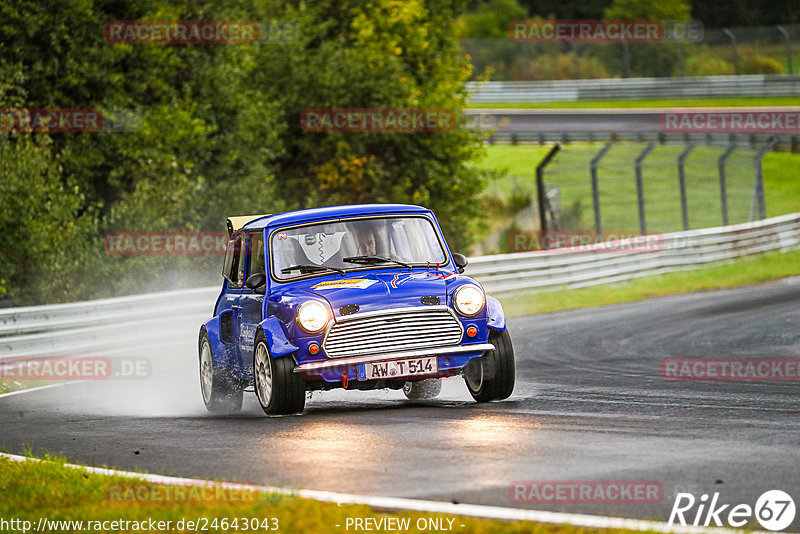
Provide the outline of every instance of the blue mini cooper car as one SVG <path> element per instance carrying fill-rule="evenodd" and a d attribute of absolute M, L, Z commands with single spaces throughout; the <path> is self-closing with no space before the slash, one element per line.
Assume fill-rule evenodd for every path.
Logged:
<path fill-rule="evenodd" d="M 214 317 L 202 325 L 199 336 L 200 381 L 204 403 L 212 413 L 239 411 L 245 388 L 252 386 L 266 414 L 283 414 L 303 412 L 307 391 L 337 388 L 366 390 L 380 388 L 402 389 L 409 399 L 435 398 L 441 388 L 441 378 L 462 374 L 470 394 L 478 402 L 506 399 L 512 392 L 515 381 L 514 354 L 502 307 L 476 281 L 462 274 L 468 261 L 462 254 L 451 254 L 432 211 L 418 206 L 382 204 L 329 207 L 268 215 L 228 218 L 229 239 L 223 267 L 223 287 L 214 307 Z"/>

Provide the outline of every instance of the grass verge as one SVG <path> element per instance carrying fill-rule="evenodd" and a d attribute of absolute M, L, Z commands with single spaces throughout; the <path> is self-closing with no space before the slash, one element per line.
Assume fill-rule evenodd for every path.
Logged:
<path fill-rule="evenodd" d="M 195 531 L 187 526 L 188 521 L 199 522 L 199 531 L 249 531 L 253 519 L 257 519 L 261 531 L 265 530 L 294 533 L 307 532 L 346 532 L 347 518 L 389 518 L 408 519 L 410 527 L 403 532 L 428 532 L 416 528 L 417 520 L 424 518 L 445 518 L 444 525 L 452 524 L 452 531 L 466 533 L 554 533 L 575 534 L 587 532 L 632 532 L 627 530 L 611 529 L 596 530 L 563 525 L 553 525 L 522 521 L 504 521 L 400 511 L 379 511 L 367 506 L 353 505 L 340 505 L 283 495 L 262 494 L 233 503 L 230 498 L 237 494 L 227 493 L 228 502 L 219 497 L 212 499 L 166 499 L 168 495 L 176 496 L 175 486 L 158 485 L 115 476 L 93 474 L 64 466 L 64 459 L 48 458 L 43 462 L 16 462 L 0 457 L 0 492 L 4 497 L 0 502 L 0 516 L 6 521 L 15 520 L 30 521 L 29 528 L 35 529 L 42 516 L 51 521 L 83 521 L 82 531 L 150 531 L 149 524 L 142 528 L 134 528 L 129 524 L 115 528 L 110 521 L 170 521 L 168 528 L 159 531 L 178 532 Z M 81 531 L 75 524 L 60 527 L 49 522 L 48 531 Z M 248 528 L 243 528 L 244 518 L 248 518 Z M 89 522 L 100 521 L 96 529 Z M 184 528 L 175 528 L 182 519 Z M 268 530 L 264 528 L 263 519 L 267 519 Z M 133 495 L 146 496 L 146 501 Z"/>
<path fill-rule="evenodd" d="M 23 390 L 54 384 L 56 382 L 48 381 L 24 380 L 10 380 L 0 379 L 0 394 L 8 393 L 16 391 Z"/>
<path fill-rule="evenodd" d="M 500 299 L 508 316 L 518 316 L 635 301 L 656 297 L 690 292 L 729 288 L 756 284 L 787 277 L 800 275 L 800 250 L 785 252 L 771 252 L 739 259 L 728 263 L 715 264 L 700 269 L 649 276 L 622 283 L 579 289 L 565 289 L 550 291 L 526 291 Z"/>
<path fill-rule="evenodd" d="M 516 189 L 533 194 L 535 190 L 535 168 L 549 150 L 550 146 L 528 145 L 496 145 L 487 147 L 486 157 L 479 162 L 479 167 L 504 172 L 504 176 L 490 184 L 486 194 L 507 197 Z M 800 205 L 800 154 L 770 152 L 764 157 L 763 166 L 767 212 L 768 217 L 797 212 Z M 648 189 L 646 193 L 650 211 L 660 214 L 677 189 L 677 157 L 684 146 L 659 146 L 646 161 L 644 176 Z M 589 161 L 604 144 L 579 143 L 564 146 L 546 175 L 546 182 L 566 187 L 584 187 L 579 192 L 589 194 Z M 601 169 L 600 180 L 621 182 L 613 195 L 620 196 L 623 192 L 634 200 L 624 206 L 620 200 L 606 203 L 607 209 L 623 209 L 626 214 L 635 213 L 635 183 L 632 163 L 641 152 L 643 145 L 621 142 L 602 160 L 606 170 Z M 703 196 L 708 196 L 708 203 L 718 203 L 718 188 L 717 159 L 724 149 L 717 147 L 698 147 L 687 162 L 690 192 L 694 193 L 701 186 L 709 188 L 702 190 Z M 746 194 L 746 210 L 748 215 L 755 169 L 750 158 L 755 152 L 743 149 L 740 157 L 731 157 L 727 172 L 729 203 L 739 198 L 734 195 L 740 187 Z M 635 217 L 631 216 L 628 225 L 634 228 L 639 227 Z M 627 188 L 622 191 L 622 181 Z M 696 218 L 697 223 L 706 221 Z"/>
<path fill-rule="evenodd" d="M 512 218 L 519 209 L 536 202 L 535 168 L 551 147 L 534 145 L 495 145 L 486 147 L 486 157 L 476 164 L 481 168 L 493 170 L 500 176 L 488 185 L 483 195 L 488 231 L 475 240 L 480 243 L 489 233 L 509 227 Z M 589 164 L 604 144 L 579 143 L 566 145 L 545 171 L 545 183 L 549 190 L 557 192 L 555 204 L 562 230 L 583 230 L 595 227 Z M 639 228 L 634 162 L 644 148 L 643 144 L 621 142 L 614 145 L 603 159 L 598 172 L 602 225 L 608 231 L 628 233 Z M 663 233 L 683 230 L 677 160 L 685 147 L 681 145 L 657 145 L 647 158 L 642 173 L 647 228 L 652 233 Z M 687 209 L 690 229 L 721 226 L 723 222 L 717 162 L 725 147 L 698 146 L 686 160 Z M 770 152 L 763 159 L 767 217 L 797 212 L 800 201 L 800 154 Z M 727 204 L 730 225 L 750 220 L 755 170 L 754 166 L 755 150 L 743 147 L 731 154 L 726 163 Z M 481 250 L 483 254 L 510 252 L 508 246 L 503 239 L 494 243 L 485 243 Z"/>
<path fill-rule="evenodd" d="M 733 107 L 798 106 L 797 97 L 729 97 L 731 98 L 685 99 L 674 98 L 670 99 L 617 100 L 550 102 L 498 102 L 484 103 L 472 102 L 467 105 L 468 108 L 491 109 L 505 109 L 509 108 L 522 109 L 574 109 L 597 108 L 676 108 L 699 107 Z"/>

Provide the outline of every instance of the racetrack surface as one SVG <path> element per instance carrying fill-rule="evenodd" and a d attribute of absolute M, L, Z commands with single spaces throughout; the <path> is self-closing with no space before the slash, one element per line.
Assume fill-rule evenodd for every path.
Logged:
<path fill-rule="evenodd" d="M 568 109 L 500 108 L 496 109 L 470 108 L 465 110 L 466 115 L 477 118 L 484 128 L 496 128 L 498 132 L 515 133 L 554 133 L 571 132 L 576 133 L 643 132 L 682 131 L 680 130 L 664 130 L 665 126 L 676 127 L 678 123 L 667 123 L 663 116 L 665 113 L 712 114 L 731 114 L 749 112 L 762 112 L 790 114 L 800 111 L 799 107 L 752 107 L 748 108 L 726 107 L 705 108 L 701 107 L 683 108 L 582 108 Z M 728 132 L 718 119 L 710 129 L 719 128 L 720 133 Z"/>
<path fill-rule="evenodd" d="M 314 393 L 303 416 L 264 417 L 250 393 L 241 416 L 217 417 L 205 413 L 197 384 L 196 324 L 175 331 L 175 345 L 148 348 L 144 332 L 142 348 L 131 347 L 128 355 L 153 359 L 154 371 L 148 379 L 81 382 L 0 399 L 0 450 L 21 454 L 29 444 L 35 453 L 60 453 L 73 462 L 165 474 L 334 491 L 667 520 L 677 492 L 720 492 L 720 502 L 753 504 L 765 490 L 781 489 L 796 497 L 800 492 L 800 384 L 796 382 L 674 382 L 661 379 L 658 366 L 665 357 L 800 357 L 800 279 L 789 279 L 762 286 L 675 296 L 634 303 L 516 318 L 509 321 L 517 362 L 517 386 L 510 400 L 483 405 L 473 403 L 461 378 L 450 378 L 436 401 L 410 402 L 398 391 Z M 509 485 L 518 480 L 654 480 L 664 485 L 664 500 L 659 504 L 518 504 L 509 499 Z"/>

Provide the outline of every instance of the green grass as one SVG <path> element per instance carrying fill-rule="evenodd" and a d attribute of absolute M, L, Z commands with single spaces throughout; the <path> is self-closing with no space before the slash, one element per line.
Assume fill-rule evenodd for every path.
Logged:
<path fill-rule="evenodd" d="M 667 99 L 624 100 L 615 100 L 551 102 L 505 102 L 483 103 L 472 102 L 468 104 L 467 108 L 496 109 L 514 108 L 533 109 L 572 109 L 595 108 L 672 108 L 695 107 L 746 107 L 769 106 L 797 106 L 799 100 L 795 97 L 730 97 L 732 98 L 686 99 L 675 98 Z"/>
<path fill-rule="evenodd" d="M 545 171 L 545 182 L 548 187 L 559 187 L 561 229 L 588 229 L 594 226 L 589 165 L 590 160 L 604 145 L 600 143 L 567 144 Z M 601 220 L 604 229 L 618 231 L 637 230 L 639 226 L 635 176 L 633 163 L 645 145 L 632 143 L 616 143 L 601 161 L 598 173 Z M 646 159 L 643 169 L 643 180 L 647 227 L 650 233 L 662 233 L 682 230 L 677 161 L 684 145 L 657 145 Z M 724 149 L 719 147 L 697 146 L 686 161 L 685 171 L 690 229 L 702 228 L 722 225 L 721 206 L 717 162 Z M 507 200 L 512 194 L 528 195 L 535 200 L 535 168 L 550 147 L 535 145 L 495 145 L 487 147 L 487 156 L 479 165 L 484 168 L 500 170 L 504 175 L 489 185 L 485 194 L 490 199 Z M 800 154 L 770 152 L 764 158 L 764 169 L 767 215 L 774 216 L 800 211 Z M 756 151 L 743 148 L 734 152 L 727 161 L 726 173 L 729 222 L 733 224 L 749 221 L 754 175 L 753 159 Z M 508 214 L 497 213 L 498 220 L 492 221 L 493 227 L 507 223 Z"/>
<path fill-rule="evenodd" d="M 495 145 L 487 147 L 487 156 L 477 165 L 482 168 L 499 170 L 505 173 L 504 177 L 489 184 L 487 193 L 507 198 L 516 189 L 522 188 L 531 191 L 535 191 L 535 168 L 541 160 L 550 150 L 551 146 L 531 145 Z"/>
<path fill-rule="evenodd" d="M 700 269 L 644 277 L 627 282 L 580 289 L 565 289 L 550 291 L 526 291 L 500 298 L 507 315 L 518 316 L 635 301 L 661 296 L 691 292 L 736 287 L 761 283 L 786 277 L 800 275 L 800 249 L 784 253 L 771 252 L 739 259 L 728 263 L 716 264 Z"/>
<path fill-rule="evenodd" d="M 800 154 L 780 153 L 773 152 L 767 154 L 764 159 L 763 166 L 767 215 L 772 216 L 791 213 L 800 211 Z"/>
<path fill-rule="evenodd" d="M 221 518 L 277 518 L 278 532 L 301 533 L 345 532 L 346 518 L 411 518 L 409 532 L 422 532 L 414 527 L 418 518 L 455 517 L 444 515 L 397 511 L 382 511 L 359 505 L 340 505 L 276 494 L 261 494 L 254 499 L 242 499 L 246 494 L 237 494 L 240 502 L 207 501 L 165 498 L 167 487 L 119 477 L 91 474 L 64 466 L 62 458 L 41 462 L 15 462 L 0 457 L 0 517 L 6 521 L 18 519 L 32 522 L 34 528 L 42 516 L 52 520 L 114 521 L 121 519 L 128 521 L 172 521 L 169 532 L 186 532 L 189 528 L 175 529 L 176 522 L 206 518 L 208 531 L 221 532 Z M 456 515 L 452 530 L 461 533 L 553 533 L 576 534 L 592 532 L 632 532 L 617 529 L 599 530 L 521 521 L 506 521 L 475 519 Z M 159 502 L 145 499 L 114 499 L 113 495 L 128 495 L 128 487 L 144 496 L 158 495 L 155 491 L 160 490 Z M 240 522 L 238 529 L 229 527 L 230 532 L 244 532 Z M 75 531 L 75 527 L 50 531 Z M 213 518 L 217 518 L 217 528 L 213 528 Z"/>
<path fill-rule="evenodd" d="M 639 300 L 663 295 L 752 284 L 800 274 L 800 252 L 770 253 L 697 270 L 647 277 L 624 283 L 577 290 L 531 291 L 503 298 L 510 315 L 521 315 Z M 633 162 L 644 146 L 631 143 L 618 143 L 606 155 L 598 172 L 602 225 L 608 231 L 636 231 L 639 225 Z M 566 145 L 545 173 L 546 185 L 560 187 L 562 229 L 585 230 L 593 228 L 589 162 L 603 144 L 585 144 Z M 656 147 L 644 162 L 643 177 L 648 231 L 652 233 L 680 231 L 682 227 L 676 160 L 684 146 L 665 145 Z M 512 195 L 528 195 L 535 200 L 535 167 L 551 147 L 534 145 L 496 145 L 487 147 L 487 157 L 479 164 L 485 168 L 501 170 L 503 175 L 486 189 L 487 205 L 500 205 Z M 687 198 L 690 229 L 722 225 L 717 162 L 721 148 L 698 146 L 686 161 Z M 766 155 L 763 162 L 767 217 L 800 212 L 800 154 L 771 152 Z M 733 153 L 726 167 L 729 223 L 737 223 L 749 221 L 754 175 L 753 150 L 743 149 Z M 502 228 L 510 222 L 510 214 L 496 210 L 490 212 L 492 229 Z"/>

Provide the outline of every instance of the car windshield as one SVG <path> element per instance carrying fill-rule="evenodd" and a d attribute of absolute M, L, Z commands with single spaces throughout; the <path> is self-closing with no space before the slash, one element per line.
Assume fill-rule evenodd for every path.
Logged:
<path fill-rule="evenodd" d="M 272 233 L 270 252 L 273 276 L 279 280 L 285 280 L 313 273 L 334 273 L 338 270 L 359 269 L 371 267 L 407 267 L 415 265 L 442 264 L 446 262 L 446 256 L 431 220 L 423 217 L 387 217 L 377 218 L 343 220 L 284 229 Z"/>

